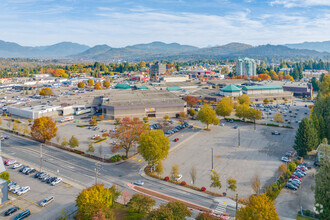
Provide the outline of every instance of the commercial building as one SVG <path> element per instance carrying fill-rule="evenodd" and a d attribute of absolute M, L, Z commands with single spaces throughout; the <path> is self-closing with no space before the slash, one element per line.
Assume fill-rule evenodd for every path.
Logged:
<path fill-rule="evenodd" d="M 100 109 L 105 118 L 111 119 L 127 117 L 163 117 L 167 115 L 171 117 L 175 117 L 178 113 L 182 112 L 186 112 L 186 102 L 172 93 L 165 90 L 146 90 L 148 91 L 140 90 L 116 90 L 116 92 L 110 93 L 106 95 L 97 97 L 94 98 L 93 104 L 92 108 L 96 111 Z"/>
<path fill-rule="evenodd" d="M 150 76 L 150 80 L 158 79 L 159 77 L 159 75 L 166 73 L 166 66 L 165 64 L 161 64 L 161 63 L 157 61 L 156 63 L 151 65 L 149 71 Z"/>
<path fill-rule="evenodd" d="M 242 88 L 242 92 L 245 94 L 249 95 L 254 94 L 266 94 L 279 93 L 283 93 L 283 87 L 279 85 L 258 85 L 254 86 L 245 86 Z"/>
<path fill-rule="evenodd" d="M 236 69 L 237 75 L 242 75 L 255 76 L 256 74 L 256 67 L 257 67 L 256 63 L 254 59 L 246 58 L 242 59 L 238 59 L 236 63 Z"/>
<path fill-rule="evenodd" d="M 298 84 L 287 84 L 283 85 L 283 87 L 284 91 L 288 91 L 293 93 L 295 97 L 296 96 L 309 97 L 313 97 L 313 88 L 311 83 L 300 83 Z"/>
<path fill-rule="evenodd" d="M 228 85 L 220 89 L 220 95 L 223 96 L 230 96 L 237 97 L 241 95 L 242 93 L 242 89 L 238 86 L 233 84 L 229 84 L 231 85 Z"/>

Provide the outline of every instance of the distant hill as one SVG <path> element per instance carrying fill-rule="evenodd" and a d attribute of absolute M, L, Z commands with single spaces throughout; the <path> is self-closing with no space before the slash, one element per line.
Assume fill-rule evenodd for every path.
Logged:
<path fill-rule="evenodd" d="M 18 44 L 9 42 L 7 42 L 0 40 L 0 57 L 9 58 L 13 57 L 36 58 L 45 58 L 64 57 L 75 54 L 80 53 L 90 48 L 89 47 L 89 46 L 68 42 L 63 42 L 56 44 L 48 46 L 31 47 L 27 46 L 22 46 Z"/>
<path fill-rule="evenodd" d="M 299 49 L 304 49 L 315 50 L 321 52 L 326 52 L 330 53 L 330 41 L 326 41 L 322 42 L 307 42 L 292 44 L 286 44 L 284 45 L 290 48 Z"/>

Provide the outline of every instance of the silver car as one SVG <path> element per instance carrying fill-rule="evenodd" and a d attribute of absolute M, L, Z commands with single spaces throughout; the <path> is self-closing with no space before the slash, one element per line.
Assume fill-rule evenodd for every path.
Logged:
<path fill-rule="evenodd" d="M 44 207 L 48 205 L 50 203 L 54 201 L 54 197 L 53 196 L 49 196 L 51 197 L 48 197 L 41 202 L 40 205 L 40 206 Z"/>

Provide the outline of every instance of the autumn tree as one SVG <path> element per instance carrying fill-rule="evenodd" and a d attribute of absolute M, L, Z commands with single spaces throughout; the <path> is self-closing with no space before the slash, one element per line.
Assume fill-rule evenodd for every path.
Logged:
<path fill-rule="evenodd" d="M 146 62 L 145 61 L 141 61 L 139 65 L 140 65 L 140 68 L 142 68 L 146 67 Z"/>
<path fill-rule="evenodd" d="M 74 136 L 72 136 L 69 141 L 69 146 L 72 148 L 78 147 L 79 145 L 79 143 L 78 139 Z"/>
<path fill-rule="evenodd" d="M 232 99 L 229 97 L 224 97 L 221 101 L 217 103 L 216 108 L 216 114 L 223 117 L 230 116 L 234 108 L 234 105 Z"/>
<path fill-rule="evenodd" d="M 94 118 L 93 120 L 89 121 L 89 125 L 93 126 L 97 126 L 97 122 Z"/>
<path fill-rule="evenodd" d="M 275 114 L 273 121 L 278 123 L 281 124 L 284 122 L 284 119 L 281 113 L 279 113 L 279 112 Z"/>
<path fill-rule="evenodd" d="M 271 199 L 265 194 L 260 194 L 262 195 L 256 196 L 253 195 L 250 199 L 250 200 L 249 204 L 244 207 L 241 207 L 237 212 L 236 218 L 239 220 L 245 220 L 249 219 L 258 220 L 279 220 L 278 214 L 274 205 L 274 201 Z"/>
<path fill-rule="evenodd" d="M 162 160 L 166 158 L 169 152 L 170 144 L 169 140 L 164 134 L 162 130 L 153 130 L 151 131 L 145 132 L 141 134 L 139 141 L 138 151 L 142 156 L 148 163 L 149 164 L 155 164 L 157 161 Z"/>
<path fill-rule="evenodd" d="M 219 174 L 214 170 L 212 170 L 212 174 L 210 176 L 211 182 L 210 187 L 214 188 L 218 188 L 221 189 L 222 185 L 221 183 Z"/>
<path fill-rule="evenodd" d="M 128 158 L 128 154 L 131 148 L 135 146 L 138 142 L 141 134 L 144 132 L 144 128 L 143 123 L 139 118 L 134 118 L 132 119 L 128 117 L 124 117 L 121 123 L 114 132 L 111 132 L 110 136 L 116 140 L 116 143 L 112 145 L 112 149 L 111 147 L 112 152 L 118 152 L 118 150 L 124 149 L 126 154 L 126 158 Z"/>
<path fill-rule="evenodd" d="M 39 93 L 39 95 L 44 96 L 49 96 L 53 95 L 53 90 L 51 88 L 47 87 L 46 88 L 42 88 Z"/>
<path fill-rule="evenodd" d="M 90 87 L 94 86 L 94 80 L 92 79 L 88 79 L 87 85 Z"/>
<path fill-rule="evenodd" d="M 195 167 L 196 166 L 192 166 L 190 170 L 190 175 L 192 183 L 192 184 L 196 184 L 195 183 L 197 176 L 197 171 Z"/>
<path fill-rule="evenodd" d="M 108 80 L 104 80 L 106 81 L 103 81 L 103 87 L 108 88 L 110 87 L 110 82 Z"/>
<path fill-rule="evenodd" d="M 78 88 L 85 88 L 85 83 L 81 81 L 81 82 L 78 83 Z"/>
<path fill-rule="evenodd" d="M 136 193 L 136 195 L 135 193 L 127 204 L 127 207 L 132 210 L 139 213 L 144 214 L 146 214 L 150 212 L 152 208 L 156 203 L 156 201 L 145 195 Z"/>
<path fill-rule="evenodd" d="M 66 137 L 64 137 L 61 143 L 62 148 L 63 147 L 67 147 L 69 144 L 69 142 L 68 142 Z"/>
<path fill-rule="evenodd" d="M 170 201 L 169 203 L 165 204 L 161 204 L 159 208 L 152 211 L 150 213 L 147 218 L 149 220 L 169 219 L 178 220 L 185 219 L 186 216 L 191 216 L 192 213 L 187 207 L 184 203 L 176 201 Z"/>
<path fill-rule="evenodd" d="M 209 129 L 209 125 L 212 124 L 217 125 L 219 124 L 219 120 L 216 116 L 216 113 L 210 105 L 206 104 L 202 106 L 200 111 L 199 111 L 197 115 L 197 119 L 201 121 L 201 122 L 206 124 L 207 126 L 207 130 Z"/>
<path fill-rule="evenodd" d="M 56 136 L 57 131 L 56 122 L 55 122 L 49 117 L 40 117 L 42 118 L 35 119 L 33 124 L 31 128 L 31 135 L 34 139 L 42 142 L 49 141 Z"/>
<path fill-rule="evenodd" d="M 245 118 L 248 118 L 250 114 L 250 109 L 248 105 L 246 104 L 243 104 L 239 105 L 236 109 L 236 117 L 241 118 L 243 118 L 245 121 Z"/>
<path fill-rule="evenodd" d="M 247 118 L 253 121 L 254 125 L 256 125 L 256 120 L 258 120 L 262 119 L 262 114 L 260 110 L 259 109 L 249 108 L 248 115 L 248 117 Z"/>
<path fill-rule="evenodd" d="M 198 100 L 196 97 L 192 96 L 186 96 L 184 99 L 190 107 L 194 107 L 196 104 Z"/>
<path fill-rule="evenodd" d="M 260 179 L 258 174 L 257 173 L 251 178 L 250 182 L 252 190 L 256 193 L 255 194 L 259 195 L 260 191 L 261 184 Z"/>
<path fill-rule="evenodd" d="M 236 191 L 237 185 L 237 181 L 234 179 L 230 177 L 228 178 L 227 179 L 227 185 L 228 189 L 229 189 L 234 192 Z"/>
<path fill-rule="evenodd" d="M 179 166 L 176 164 L 175 163 L 172 167 L 170 175 L 171 179 L 174 180 L 178 177 L 179 173 Z"/>
<path fill-rule="evenodd" d="M 113 204 L 113 196 L 111 191 L 109 188 L 105 188 L 103 184 L 97 184 L 82 191 L 78 196 L 76 200 L 76 202 L 78 209 L 77 218 L 83 220 L 88 220 L 92 219 L 93 216 L 100 211 L 104 213 L 106 218 L 112 219 L 113 218 L 113 214 L 111 208 Z"/>
<path fill-rule="evenodd" d="M 182 123 L 186 122 L 187 118 L 187 114 L 184 112 L 180 112 L 179 115 L 179 121 Z"/>
<path fill-rule="evenodd" d="M 238 98 L 239 104 L 245 104 L 249 106 L 250 104 L 250 99 L 248 95 L 244 94 L 240 95 Z"/>
<path fill-rule="evenodd" d="M 94 88 L 94 89 L 98 90 L 101 89 L 101 84 L 102 83 L 99 82 L 95 83 Z"/>
<path fill-rule="evenodd" d="M 155 170 L 155 171 L 159 176 L 163 174 L 163 169 L 162 160 L 160 160 L 156 163 Z"/>
<path fill-rule="evenodd" d="M 196 116 L 196 111 L 194 109 L 190 109 L 189 112 L 189 114 L 192 118 L 195 114 Z"/>
<path fill-rule="evenodd" d="M 100 115 L 98 116 L 99 120 L 103 120 L 104 119 L 104 115 Z"/>
<path fill-rule="evenodd" d="M 281 175 L 287 172 L 287 167 L 284 163 L 282 164 L 278 167 L 278 170 L 280 174 Z"/>

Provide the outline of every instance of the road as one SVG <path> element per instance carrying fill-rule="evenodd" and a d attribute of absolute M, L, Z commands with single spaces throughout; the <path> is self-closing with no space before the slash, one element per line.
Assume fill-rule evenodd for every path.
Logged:
<path fill-rule="evenodd" d="M 108 186 L 115 184 L 123 190 L 131 192 L 133 191 L 126 185 L 138 179 L 143 179 L 146 188 L 183 200 L 212 209 L 216 207 L 217 203 L 213 201 L 214 198 L 205 194 L 205 196 L 197 193 L 192 193 L 187 190 L 182 190 L 182 187 L 175 187 L 172 185 L 168 185 L 162 181 L 154 180 L 150 180 L 141 176 L 139 172 L 145 165 L 145 162 L 139 157 L 134 157 L 136 158 L 119 164 L 109 164 L 101 163 L 100 170 L 98 177 L 98 182 L 101 182 Z M 62 177 L 83 187 L 80 188 L 91 186 L 95 183 L 95 174 L 94 170 L 96 166 L 93 160 L 49 146 L 43 145 L 43 162 L 42 168 L 49 172 L 58 173 Z M 2 151 L 4 156 L 12 156 L 35 166 L 35 168 L 39 169 L 40 159 L 40 143 L 32 140 L 6 133 L 5 135 L 9 136 L 9 139 L 2 142 Z"/>

